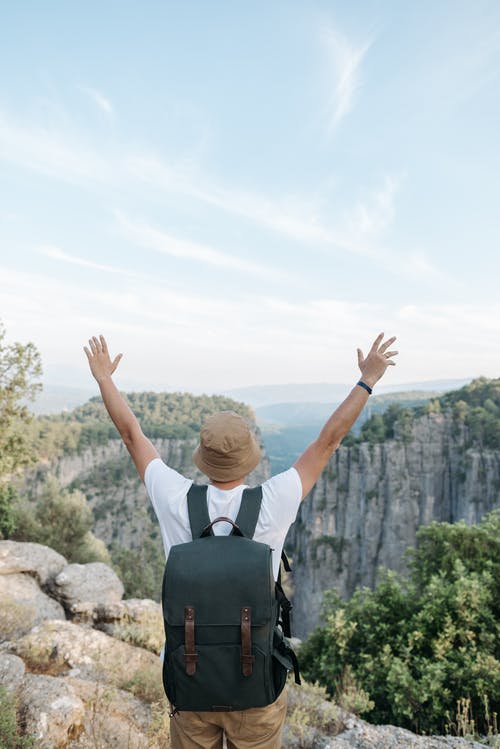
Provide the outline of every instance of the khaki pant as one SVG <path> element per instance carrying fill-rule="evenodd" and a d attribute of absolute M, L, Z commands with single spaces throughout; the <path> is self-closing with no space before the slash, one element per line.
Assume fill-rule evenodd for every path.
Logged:
<path fill-rule="evenodd" d="M 265 707 L 239 711 L 217 712 L 194 712 L 188 711 L 176 713 L 170 721 L 170 728 L 172 749 L 222 749 L 224 734 L 227 742 L 227 749 L 281 749 L 281 733 L 286 713 L 286 689 L 281 694 L 274 703 Z"/>

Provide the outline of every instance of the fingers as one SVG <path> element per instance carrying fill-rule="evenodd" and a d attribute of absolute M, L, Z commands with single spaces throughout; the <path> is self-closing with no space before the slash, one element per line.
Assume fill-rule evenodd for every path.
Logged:
<path fill-rule="evenodd" d="M 357 347 L 357 352 L 358 364 L 360 367 L 363 361 L 364 361 L 364 357 L 361 349 Z"/>
<path fill-rule="evenodd" d="M 113 373 L 116 369 L 123 355 L 124 354 L 120 353 L 115 358 L 112 363 L 112 371 Z"/>
<path fill-rule="evenodd" d="M 377 337 L 371 347 L 370 352 L 374 352 L 377 351 L 380 344 L 383 339 L 385 333 L 381 332 Z"/>
<path fill-rule="evenodd" d="M 89 361 L 90 361 L 91 358 L 91 354 L 89 350 L 85 345 L 84 347 L 84 351 Z"/>
<path fill-rule="evenodd" d="M 388 358 L 397 355 L 399 352 L 396 350 L 392 351 L 390 351 L 385 353 L 385 357 Z"/>
<path fill-rule="evenodd" d="M 104 353 L 108 353 L 108 350 L 106 341 L 103 335 L 100 335 L 99 337 L 102 349 Z"/>
<path fill-rule="evenodd" d="M 99 338 L 97 336 L 93 336 L 89 340 L 89 344 L 90 350 L 94 356 L 95 355 L 101 352 L 107 354 L 108 352 L 107 344 L 104 336 L 100 335 Z"/>
<path fill-rule="evenodd" d="M 393 336 L 383 343 L 379 350 L 379 353 L 385 353 L 387 348 L 396 340 L 396 336 Z"/>

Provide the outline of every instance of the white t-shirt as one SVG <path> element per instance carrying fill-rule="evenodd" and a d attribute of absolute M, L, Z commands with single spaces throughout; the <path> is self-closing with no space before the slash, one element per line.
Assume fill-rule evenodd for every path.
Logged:
<path fill-rule="evenodd" d="M 145 472 L 144 482 L 159 522 L 166 558 L 172 546 L 192 540 L 187 505 L 187 493 L 193 482 L 166 465 L 159 457 L 149 463 Z M 272 550 L 274 576 L 277 580 L 283 544 L 288 530 L 295 519 L 302 496 L 302 486 L 300 476 L 294 467 L 274 476 L 262 484 L 262 504 L 253 539 L 268 544 Z M 242 484 L 226 491 L 209 484 L 207 494 L 209 516 L 211 521 L 220 516 L 225 516 L 235 521 L 240 506 L 242 494 L 247 485 Z M 215 535 L 228 535 L 232 529 L 231 524 L 221 522 L 212 527 Z"/>

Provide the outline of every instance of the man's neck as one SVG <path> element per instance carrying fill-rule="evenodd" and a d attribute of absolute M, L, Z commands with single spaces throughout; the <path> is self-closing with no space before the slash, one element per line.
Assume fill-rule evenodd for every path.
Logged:
<path fill-rule="evenodd" d="M 224 490 L 229 490 L 238 486 L 245 483 L 246 476 L 237 479 L 232 481 L 226 482 L 215 481 L 210 479 L 209 483 L 215 487 Z"/>

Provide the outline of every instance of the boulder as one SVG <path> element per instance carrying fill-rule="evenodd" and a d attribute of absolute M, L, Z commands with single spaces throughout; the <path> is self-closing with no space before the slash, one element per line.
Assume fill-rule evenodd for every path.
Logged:
<path fill-rule="evenodd" d="M 85 603 L 112 603 L 120 601 L 124 592 L 123 585 L 114 571 L 107 565 L 101 562 L 94 562 L 86 564 L 69 564 L 55 578 L 51 584 L 50 592 L 56 598 L 69 610 L 76 604 Z"/>
<path fill-rule="evenodd" d="M 60 674 L 65 672 L 74 676 L 86 678 L 121 687 L 136 683 L 140 684 L 146 679 L 161 686 L 161 662 L 158 657 L 143 649 L 115 639 L 102 632 L 66 621 L 47 621 L 34 628 L 26 635 L 12 645 L 15 651 L 34 670 Z"/>
<path fill-rule="evenodd" d="M 93 749 L 97 746 L 112 749 L 121 749 L 125 746 L 129 749 L 153 749 L 158 747 L 157 743 L 152 743 L 152 737 L 148 736 L 151 723 L 151 711 L 150 707 L 127 692 L 101 683 L 70 677 L 66 680 L 85 705 L 84 732 L 80 736 L 75 748 L 82 749 Z M 165 714 L 168 706 L 165 702 Z"/>
<path fill-rule="evenodd" d="M 17 639 L 25 634 L 34 626 L 47 619 L 65 619 L 65 613 L 63 607 L 56 601 L 47 596 L 40 588 L 35 579 L 28 574 L 13 573 L 0 575 L 0 599 L 2 603 L 0 607 L 0 641 Z"/>
<path fill-rule="evenodd" d="M 33 576 L 43 588 L 67 566 L 67 560 L 61 555 L 49 547 L 40 544 L 28 542 L 18 542 L 6 540 L 0 542 L 0 576 L 21 573 L 27 573 Z"/>
<path fill-rule="evenodd" d="M 11 653 L 0 653 L 0 683 L 7 691 L 16 692 L 23 682 L 25 671 L 25 665 L 21 658 Z"/>
<path fill-rule="evenodd" d="M 34 737 L 36 749 L 56 749 L 67 746 L 71 740 L 75 739 L 83 729 L 84 716 L 85 712 L 83 702 L 77 695 L 67 680 L 46 675 L 32 674 L 27 674 L 19 698 L 19 707 L 26 734 Z"/>
<path fill-rule="evenodd" d="M 472 740 L 457 737 L 423 736 L 417 735 L 405 729 L 391 725 L 377 726 L 369 724 L 352 716 L 346 723 L 346 730 L 336 736 L 316 736 L 314 742 L 306 745 L 313 746 L 317 749 L 480 749 L 484 749 L 484 745 Z M 298 740 L 296 735 L 292 735 L 285 727 L 282 745 L 284 749 L 300 749 L 305 745 Z"/>
<path fill-rule="evenodd" d="M 162 609 L 161 605 L 150 599 L 128 599 L 128 600 L 109 603 L 78 602 L 72 605 L 68 611 L 68 616 L 74 623 L 90 625 L 116 638 L 159 654 L 165 642 L 165 638 Z"/>
<path fill-rule="evenodd" d="M 161 605 L 152 600 L 129 599 L 118 604 L 104 605 L 97 606 L 95 627 L 117 638 L 136 646 L 142 647 L 154 653 L 159 654 L 165 642 L 165 636 L 162 609 Z"/>

